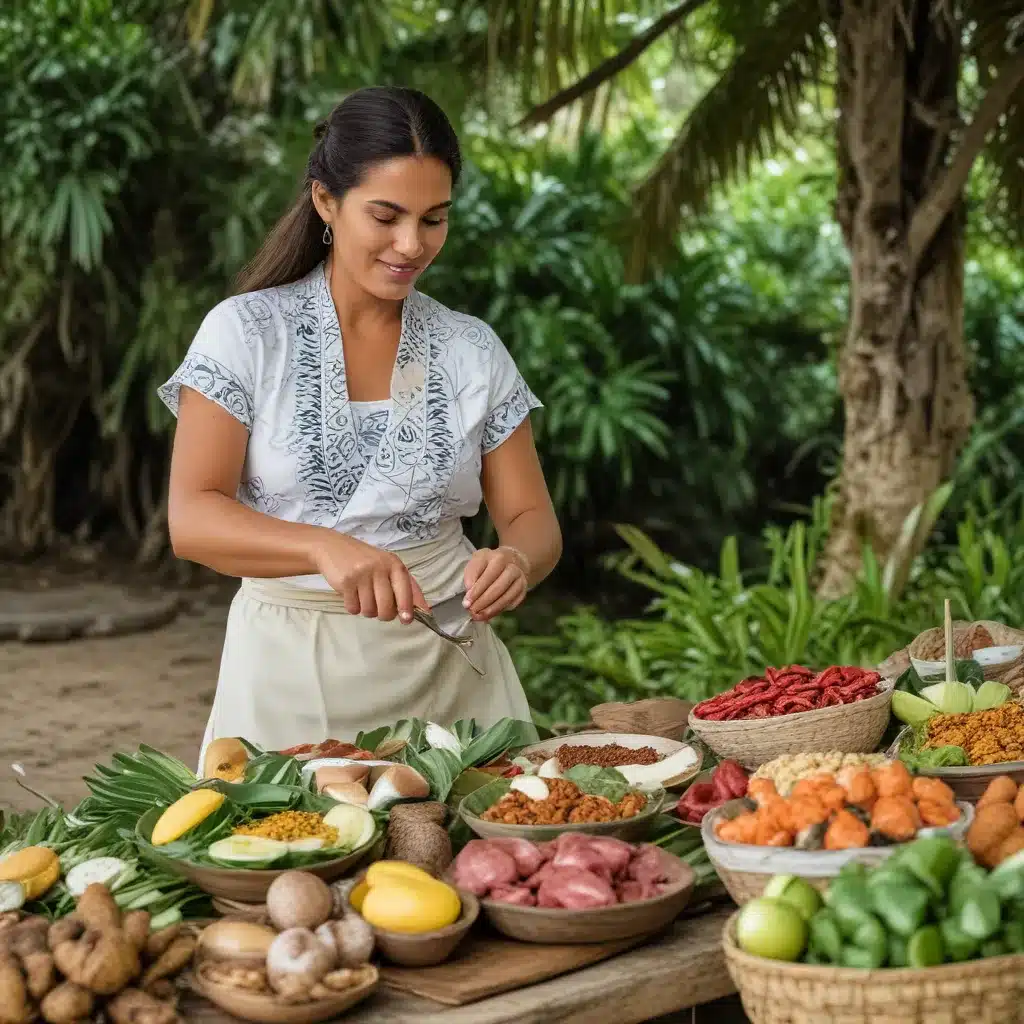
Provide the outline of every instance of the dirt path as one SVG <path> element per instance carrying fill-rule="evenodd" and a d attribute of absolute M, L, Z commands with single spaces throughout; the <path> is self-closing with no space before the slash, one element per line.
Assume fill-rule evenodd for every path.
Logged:
<path fill-rule="evenodd" d="M 87 795 L 81 779 L 97 761 L 106 761 L 115 750 L 132 750 L 142 741 L 177 756 L 194 767 L 214 690 L 227 605 L 221 603 L 198 613 L 184 614 L 162 629 L 122 637 L 82 639 L 63 643 L 32 644 L 0 643 L 0 805 L 28 811 L 39 803 L 15 784 L 10 762 L 22 762 L 33 785 L 69 806 Z"/>

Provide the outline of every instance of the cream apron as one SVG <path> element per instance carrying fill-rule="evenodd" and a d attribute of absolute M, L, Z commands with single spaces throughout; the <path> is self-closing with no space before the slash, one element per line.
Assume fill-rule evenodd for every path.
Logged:
<path fill-rule="evenodd" d="M 473 659 L 484 671 L 479 675 L 460 651 L 419 623 L 386 622 L 349 615 L 336 592 L 306 589 L 281 580 L 244 579 L 230 607 L 215 699 L 205 733 L 199 764 L 211 739 L 238 735 L 265 749 L 276 750 L 331 738 L 352 741 L 357 733 L 413 716 L 444 724 L 471 717 L 485 727 L 503 717 L 531 720 L 526 698 L 507 649 L 488 625 L 472 623 Z M 463 588 L 463 571 L 474 549 L 459 529 L 446 530 L 440 539 L 398 552 L 432 605 L 457 595 Z"/>

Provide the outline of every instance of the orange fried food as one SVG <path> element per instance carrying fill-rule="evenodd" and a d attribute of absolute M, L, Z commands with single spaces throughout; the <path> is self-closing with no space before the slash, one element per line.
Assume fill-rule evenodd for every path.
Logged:
<path fill-rule="evenodd" d="M 866 766 L 849 766 L 840 770 L 836 778 L 838 785 L 844 790 L 848 803 L 866 810 L 870 810 L 878 796 L 877 790 L 870 771 Z"/>
<path fill-rule="evenodd" d="M 913 838 L 921 825 L 921 820 L 916 807 L 909 798 L 899 796 L 879 797 L 872 810 L 871 823 L 872 828 L 893 840 L 899 842 L 907 841 Z"/>
<path fill-rule="evenodd" d="M 827 821 L 832 812 L 815 796 L 807 796 L 800 798 L 793 798 L 790 802 L 790 813 L 794 831 L 798 833 L 807 828 Z"/>
<path fill-rule="evenodd" d="M 917 808 L 923 825 L 934 827 L 950 825 L 960 819 L 960 811 L 953 802 L 937 801 L 922 799 L 917 802 Z"/>
<path fill-rule="evenodd" d="M 903 761 L 896 760 L 874 770 L 872 775 L 879 797 L 909 796 L 912 791 L 912 778 Z"/>
<path fill-rule="evenodd" d="M 787 846 L 792 844 L 792 834 L 789 830 L 782 828 L 772 815 L 758 814 L 758 819 L 755 843 L 760 846 Z M 782 836 L 788 836 L 788 840 L 783 841 Z"/>
<path fill-rule="evenodd" d="M 1019 820 L 1024 821 L 1024 788 L 1023 786 L 1015 799 L 1014 804 L 1015 811 Z"/>
<path fill-rule="evenodd" d="M 789 798 L 817 795 L 824 787 L 831 787 L 835 785 L 835 777 L 829 773 L 821 773 L 813 776 L 798 780 L 791 789 L 789 794 Z"/>
<path fill-rule="evenodd" d="M 997 865 L 1001 863 L 1008 858 L 1024 850 L 1024 828 L 1018 828 L 999 844 L 991 858 L 992 862 Z"/>
<path fill-rule="evenodd" d="M 758 819 L 756 814 L 751 812 L 740 815 L 730 820 L 719 820 L 715 827 L 716 836 L 723 841 L 746 844 L 753 844 L 756 839 Z"/>
<path fill-rule="evenodd" d="M 751 778 L 748 783 L 747 796 L 759 805 L 774 797 L 778 797 L 779 795 L 774 783 L 771 779 L 763 778 Z"/>
<path fill-rule="evenodd" d="M 848 800 L 846 791 L 840 786 L 835 784 L 821 787 L 816 794 L 818 798 L 824 806 L 833 811 L 841 811 L 846 807 Z"/>
<path fill-rule="evenodd" d="M 779 847 L 788 847 L 793 845 L 794 838 L 791 833 L 784 831 L 780 831 L 773 834 L 764 845 Z"/>
<path fill-rule="evenodd" d="M 950 787 L 939 779 L 920 776 L 913 779 L 912 786 L 913 798 L 919 802 L 925 801 L 948 804 L 955 804 L 955 794 Z"/>
<path fill-rule="evenodd" d="M 976 805 L 977 810 L 991 803 L 1004 803 L 1013 804 L 1018 797 L 1018 786 L 1011 777 L 1005 775 L 994 778 L 990 783 Z"/>
<path fill-rule="evenodd" d="M 869 831 L 866 825 L 850 811 L 841 810 L 835 816 L 826 830 L 824 844 L 826 850 L 838 850 L 867 847 L 869 838 Z"/>

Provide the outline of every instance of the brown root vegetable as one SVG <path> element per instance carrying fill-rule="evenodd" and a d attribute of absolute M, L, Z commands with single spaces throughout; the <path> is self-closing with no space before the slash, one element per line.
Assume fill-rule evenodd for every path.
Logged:
<path fill-rule="evenodd" d="M 144 954 L 147 960 L 154 961 L 183 933 L 184 925 L 179 922 L 148 935 L 145 947 Z"/>
<path fill-rule="evenodd" d="M 77 916 L 72 914 L 55 922 L 48 928 L 47 943 L 51 951 L 64 942 L 77 940 L 85 932 L 85 925 Z"/>
<path fill-rule="evenodd" d="M 174 1007 L 139 989 L 133 988 L 126 988 L 107 1002 L 105 1009 L 107 1015 L 113 1024 L 184 1024 L 183 1018 L 179 1016 Z"/>
<path fill-rule="evenodd" d="M 11 927 L 19 923 L 21 916 L 19 911 L 15 910 L 2 913 L 0 913 L 0 933 Z"/>
<path fill-rule="evenodd" d="M 1017 795 L 1014 802 L 1014 808 L 1019 820 L 1024 821 L 1024 786 L 1022 786 Z"/>
<path fill-rule="evenodd" d="M 174 982 L 167 978 L 162 978 L 148 985 L 144 986 L 144 991 L 163 1002 L 168 1002 L 176 1005 L 177 1001 L 177 990 Z"/>
<path fill-rule="evenodd" d="M 391 808 L 388 826 L 385 854 L 386 859 L 405 861 L 422 868 L 437 877 L 444 873 L 453 861 L 453 853 L 450 839 L 444 825 L 446 810 L 443 804 L 429 802 L 413 804 L 398 804 Z"/>
<path fill-rule="evenodd" d="M 141 987 L 146 988 L 154 982 L 177 974 L 189 963 L 196 948 L 196 940 L 190 935 L 181 935 L 161 954 L 159 958 L 146 969 L 142 976 Z"/>
<path fill-rule="evenodd" d="M 120 928 L 122 923 L 122 914 L 109 889 L 101 883 L 93 883 L 87 886 L 76 907 L 76 916 L 81 919 L 89 930 L 106 931 Z"/>
<path fill-rule="evenodd" d="M 57 967 L 66 978 L 88 989 L 98 995 L 112 995 L 124 988 L 141 973 L 141 964 L 137 949 L 120 930 L 103 932 L 88 930 L 77 940 L 60 943 L 53 952 Z"/>
<path fill-rule="evenodd" d="M 26 980 L 26 986 L 30 996 L 37 1001 L 43 998 L 57 983 L 56 971 L 53 956 L 49 951 L 38 951 L 21 956 L 21 964 Z"/>
<path fill-rule="evenodd" d="M 31 953 L 45 951 L 47 947 L 47 936 L 50 925 L 46 918 L 39 916 L 30 916 L 0 933 L 0 955 L 7 953 L 23 957 Z"/>
<path fill-rule="evenodd" d="M 64 981 L 51 990 L 41 1002 L 41 1012 L 44 1019 L 49 1024 L 78 1024 L 89 1019 L 92 1015 L 96 999 L 90 991 L 70 981 Z"/>
<path fill-rule="evenodd" d="M 1013 804 L 1018 794 L 1018 786 L 1010 776 L 999 776 L 991 781 L 976 805 L 976 811 L 992 803 L 1002 803 Z"/>
<path fill-rule="evenodd" d="M 149 939 L 151 915 L 147 910 L 133 910 L 124 914 L 121 926 L 124 933 L 140 952 L 144 950 Z"/>
<path fill-rule="evenodd" d="M 30 1000 L 24 976 L 16 961 L 10 956 L 0 957 L 0 1024 L 29 1024 L 35 1016 L 35 1007 Z"/>

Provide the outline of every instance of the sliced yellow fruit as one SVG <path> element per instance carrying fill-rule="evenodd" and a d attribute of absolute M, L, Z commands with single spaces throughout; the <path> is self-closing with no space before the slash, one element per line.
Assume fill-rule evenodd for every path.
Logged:
<path fill-rule="evenodd" d="M 206 788 L 193 790 L 181 797 L 167 808 L 157 821 L 152 833 L 151 842 L 154 846 L 164 845 L 176 840 L 203 821 L 224 804 L 225 796 L 217 791 Z"/>
<path fill-rule="evenodd" d="M 372 863 L 367 870 L 365 880 L 368 887 L 372 888 L 391 880 L 400 881 L 404 880 L 437 882 L 437 880 L 425 870 L 406 862 L 394 860 L 383 860 Z"/>
<path fill-rule="evenodd" d="M 368 923 L 383 930 L 411 934 L 431 932 L 447 927 L 457 920 L 461 912 L 461 903 L 458 893 L 451 887 L 432 878 L 425 880 L 393 876 L 377 884 L 371 883 L 362 903 L 360 913 Z"/>
<path fill-rule="evenodd" d="M 368 843 L 373 837 L 377 828 L 376 823 L 372 815 L 366 809 L 347 803 L 339 803 L 328 811 L 324 818 L 324 825 L 336 828 L 339 835 L 334 845 L 345 850 L 354 850 Z"/>
<path fill-rule="evenodd" d="M 25 901 L 33 900 L 42 895 L 52 887 L 60 876 L 60 864 L 56 853 L 47 847 L 33 846 L 17 851 L 0 861 L 0 882 L 20 882 L 24 888 Z"/>

